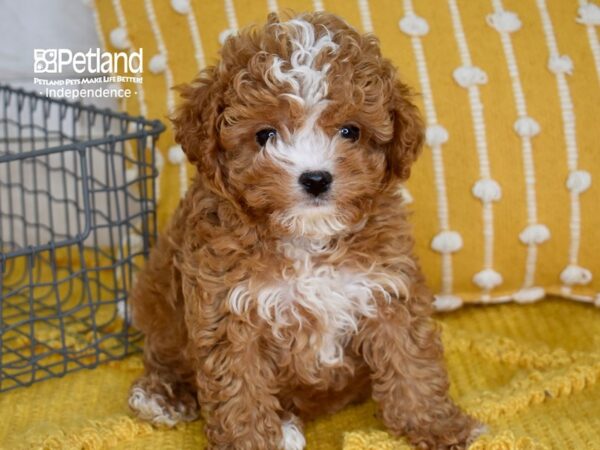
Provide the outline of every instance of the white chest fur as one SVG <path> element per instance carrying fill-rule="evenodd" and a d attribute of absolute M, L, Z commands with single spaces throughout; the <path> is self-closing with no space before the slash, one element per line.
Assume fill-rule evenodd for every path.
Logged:
<path fill-rule="evenodd" d="M 323 263 L 317 263 L 319 253 L 324 252 L 322 243 L 311 241 L 300 241 L 296 239 L 281 243 L 280 249 L 290 261 L 290 265 L 276 282 L 256 287 L 249 282 L 232 289 L 229 298 L 230 309 L 235 313 L 240 314 L 254 306 L 259 316 L 270 324 L 276 337 L 280 335 L 282 329 L 306 319 L 308 313 L 311 318 L 318 321 L 319 334 L 312 337 L 313 342 L 320 342 L 319 359 L 323 364 L 334 365 L 342 361 L 344 348 L 353 333 L 357 332 L 360 319 L 364 317 L 373 317 L 376 313 L 376 294 L 390 301 L 392 293 L 398 294 L 398 281 L 384 274 L 373 271 L 359 272 Z"/>

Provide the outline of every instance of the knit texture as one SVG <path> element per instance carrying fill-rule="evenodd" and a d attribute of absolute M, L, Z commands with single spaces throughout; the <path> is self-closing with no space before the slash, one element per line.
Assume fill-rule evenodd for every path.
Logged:
<path fill-rule="evenodd" d="M 538 305 L 501 305 L 489 308 L 469 307 L 451 314 L 437 316 L 442 328 L 448 366 L 452 384 L 451 394 L 462 407 L 490 426 L 490 433 L 480 438 L 472 448 L 477 450 L 600 449 L 600 322 L 597 310 L 590 310 L 588 306 L 553 299 Z M 65 377 L 35 384 L 31 387 L 7 392 L 0 396 L 0 449 L 99 449 L 106 448 L 129 449 L 199 449 L 206 443 L 201 420 L 172 430 L 156 429 L 132 417 L 127 406 L 128 387 L 142 371 L 141 357 L 134 356 L 124 360 L 109 363 L 90 371 L 80 371 Z M 375 403 L 367 402 L 306 424 L 307 449 L 381 450 L 409 448 L 404 441 L 391 437 L 377 418 Z"/>
<path fill-rule="evenodd" d="M 600 229 L 600 163 L 598 113 L 600 101 L 600 50 L 597 27 L 600 23 L 600 6 L 586 0 L 324 0 L 218 0 L 209 2 L 181 0 L 95 0 L 95 10 L 100 38 L 109 51 L 144 51 L 143 85 L 123 83 L 135 93 L 121 105 L 126 111 L 168 121 L 168 112 L 179 101 L 171 86 L 191 81 L 200 69 L 216 62 L 220 42 L 236 30 L 251 23 L 264 23 L 268 11 L 307 11 L 323 9 L 340 15 L 360 30 L 374 33 L 381 38 L 382 52 L 399 67 L 402 79 L 418 92 L 417 100 L 427 124 L 427 144 L 404 193 L 413 203 L 417 249 L 429 282 L 438 294 L 437 308 L 449 311 L 465 302 L 537 301 L 549 293 L 600 304 L 600 243 L 596 230 Z M 194 174 L 169 129 L 159 141 L 159 219 L 164 226 Z"/>

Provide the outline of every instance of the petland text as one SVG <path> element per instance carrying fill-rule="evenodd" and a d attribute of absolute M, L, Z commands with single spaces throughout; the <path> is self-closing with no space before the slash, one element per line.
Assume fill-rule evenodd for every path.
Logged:
<path fill-rule="evenodd" d="M 59 74 L 71 70 L 76 73 L 99 74 L 125 73 L 140 74 L 143 72 L 143 49 L 141 48 L 136 52 L 103 52 L 99 49 L 90 49 L 86 52 L 74 52 L 70 49 L 58 48 L 50 49 L 34 49 L 34 72 L 37 74 L 45 73 L 52 74 Z"/>

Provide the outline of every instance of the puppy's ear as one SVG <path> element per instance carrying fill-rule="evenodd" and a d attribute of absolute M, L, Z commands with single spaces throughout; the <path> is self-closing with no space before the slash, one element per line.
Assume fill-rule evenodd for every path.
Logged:
<path fill-rule="evenodd" d="M 219 144 L 218 131 L 221 113 L 223 108 L 222 101 L 222 88 L 216 80 L 215 67 L 208 67 L 193 82 L 176 88 L 180 93 L 182 100 L 171 119 L 175 128 L 175 139 L 182 147 L 189 161 L 197 167 L 199 171 L 212 180 L 219 174 Z"/>
<path fill-rule="evenodd" d="M 410 175 L 410 170 L 412 165 L 420 153 L 424 137 L 424 125 L 417 107 L 412 102 L 412 94 L 410 90 L 407 86 L 396 80 L 392 92 L 391 112 L 393 123 L 393 138 L 389 146 L 387 154 L 388 163 L 388 167 L 392 175 L 403 181 L 407 179 Z"/>

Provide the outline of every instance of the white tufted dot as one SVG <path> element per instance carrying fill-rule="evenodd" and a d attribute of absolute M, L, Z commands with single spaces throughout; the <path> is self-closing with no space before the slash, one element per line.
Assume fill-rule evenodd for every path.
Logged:
<path fill-rule="evenodd" d="M 568 55 L 556 55 L 558 56 L 553 56 L 549 59 L 548 64 L 548 69 L 556 74 L 563 73 L 572 74 L 573 70 L 573 63 L 571 59 Z"/>
<path fill-rule="evenodd" d="M 570 264 L 560 273 L 560 278 L 563 283 L 567 285 L 575 285 L 573 284 L 583 285 L 588 284 L 592 279 L 592 273 L 587 269 L 577 265 Z"/>
<path fill-rule="evenodd" d="M 519 235 L 520 240 L 525 244 L 540 244 L 546 241 L 550 238 L 550 231 L 546 225 L 542 224 L 534 224 L 526 227 Z"/>
<path fill-rule="evenodd" d="M 522 24 L 517 14 L 513 12 L 507 11 L 498 11 L 497 13 L 491 14 L 486 17 L 487 23 L 498 31 L 501 32 L 506 32 L 510 33 L 518 30 L 521 28 Z"/>
<path fill-rule="evenodd" d="M 190 0 L 171 0 L 171 6 L 177 13 L 185 15 L 186 14 L 190 11 Z"/>
<path fill-rule="evenodd" d="M 109 35 L 109 39 L 111 43 L 114 47 L 118 49 L 123 50 L 129 47 L 129 41 L 126 30 L 120 27 L 112 29 Z"/>
<path fill-rule="evenodd" d="M 485 202 L 496 201 L 500 199 L 502 194 L 500 186 L 495 180 L 489 179 L 480 179 L 473 185 L 472 190 L 472 194 L 476 197 Z"/>
<path fill-rule="evenodd" d="M 134 181 L 138 176 L 139 175 L 137 167 L 134 166 L 126 170 L 125 174 L 125 178 L 128 183 Z"/>
<path fill-rule="evenodd" d="M 442 126 L 438 124 L 434 124 L 426 128 L 426 142 L 428 146 L 432 147 L 443 144 L 448 141 L 449 135 L 447 130 Z"/>
<path fill-rule="evenodd" d="M 164 55 L 159 53 L 159 54 L 154 55 L 150 60 L 149 65 L 149 69 L 151 73 L 158 74 L 163 72 L 166 68 L 167 61 L 165 56 Z"/>
<path fill-rule="evenodd" d="M 600 25 L 600 8 L 598 5 L 591 3 L 587 3 L 587 4 L 580 6 L 578 10 L 579 16 L 576 20 L 579 23 L 587 25 Z"/>
<path fill-rule="evenodd" d="M 577 170 L 571 172 L 568 177 L 566 183 L 567 188 L 571 191 L 575 193 L 581 193 L 587 190 L 591 185 L 591 174 L 587 171 L 581 170 Z"/>
<path fill-rule="evenodd" d="M 515 121 L 514 125 L 514 129 L 517 134 L 522 137 L 532 137 L 540 133 L 540 126 L 538 122 L 532 118 L 528 116 L 522 116 Z"/>
<path fill-rule="evenodd" d="M 441 311 L 450 311 L 455 310 L 462 306 L 463 302 L 461 298 L 457 296 L 451 295 L 435 295 L 433 305 L 436 310 Z"/>
<path fill-rule="evenodd" d="M 529 288 L 524 288 L 520 290 L 513 295 L 514 300 L 519 303 L 531 303 L 539 300 L 545 297 L 545 290 L 540 287 L 531 287 Z"/>
<path fill-rule="evenodd" d="M 218 39 L 220 44 L 223 45 L 227 39 L 235 33 L 235 31 L 231 29 L 224 29 L 219 35 Z"/>
<path fill-rule="evenodd" d="M 487 74 L 481 69 L 477 67 L 473 66 L 461 66 L 454 70 L 453 77 L 457 84 L 465 88 L 473 86 L 479 84 L 483 84 L 487 83 L 488 79 Z"/>
<path fill-rule="evenodd" d="M 429 27 L 427 21 L 421 17 L 414 14 L 408 14 L 399 21 L 399 27 L 401 31 L 410 36 L 414 36 L 416 37 L 425 35 L 429 32 Z"/>
<path fill-rule="evenodd" d="M 435 236 L 432 241 L 431 244 L 432 249 L 440 253 L 451 253 L 455 252 L 459 250 L 463 247 L 463 241 L 461 236 L 458 232 L 452 231 L 442 231 Z"/>
<path fill-rule="evenodd" d="M 485 269 L 475 274 L 473 278 L 473 282 L 478 286 L 483 289 L 491 289 L 503 283 L 503 279 L 499 273 L 492 269 Z"/>
<path fill-rule="evenodd" d="M 179 145 L 175 145 L 171 147 L 170 148 L 168 152 L 168 159 L 171 164 L 178 165 L 184 163 L 186 159 L 186 156 L 181 146 Z"/>

